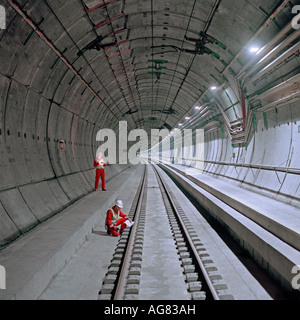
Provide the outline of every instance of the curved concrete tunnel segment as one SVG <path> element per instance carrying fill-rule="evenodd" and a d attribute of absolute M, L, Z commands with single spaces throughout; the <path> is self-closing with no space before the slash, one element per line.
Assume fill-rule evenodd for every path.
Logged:
<path fill-rule="evenodd" d="M 205 128 L 205 173 L 284 202 L 299 208 L 299 136 L 300 132 L 299 85 L 299 53 L 288 50 L 299 42 L 299 36 L 293 28 L 287 28 L 293 17 L 292 9 L 296 2 L 270 0 L 253 4 L 246 1 L 216 1 L 218 9 L 210 6 L 203 0 L 186 5 L 183 11 L 181 1 L 152 1 L 152 9 L 148 1 L 115 1 L 96 8 L 93 1 L 7 1 L 2 4 L 6 13 L 6 26 L 0 32 L 0 214 L 1 218 L 0 245 L 4 246 L 88 193 L 92 191 L 94 178 L 92 162 L 99 145 L 95 137 L 102 127 L 118 132 L 119 121 L 128 121 L 128 129 L 145 129 L 148 134 L 152 129 L 177 128 L 181 121 L 187 129 Z M 254 42 L 263 46 L 270 43 L 278 48 L 267 65 L 257 64 L 248 51 L 248 45 Z M 151 59 L 161 59 L 172 62 L 172 68 L 163 69 L 168 75 L 159 79 L 153 74 L 148 74 Z M 88 50 L 78 57 L 77 52 L 101 35 L 104 43 L 118 43 L 104 50 Z M 199 35 L 205 31 L 207 37 L 199 38 L 198 46 L 204 46 L 216 55 L 199 53 L 196 46 L 183 37 Z M 115 176 L 127 167 L 118 164 L 107 167 L 107 179 Z M 196 104 L 207 107 L 207 113 L 199 116 L 194 108 Z M 166 52 L 167 45 L 183 48 L 182 52 Z M 263 166 L 279 167 L 283 170 L 264 170 Z M 242 71 L 245 66 L 250 79 L 244 79 Z M 223 47 L 207 39 L 216 39 L 222 42 Z M 191 117 L 190 127 L 186 123 L 185 116 Z M 293 39 L 292 44 L 279 37 L 283 33 L 284 39 Z M 266 47 L 264 58 L 273 49 Z M 209 90 L 212 85 L 217 85 L 217 91 Z M 195 50 L 193 56 L 184 50 Z M 64 149 L 60 149 L 60 141 L 64 142 Z"/>

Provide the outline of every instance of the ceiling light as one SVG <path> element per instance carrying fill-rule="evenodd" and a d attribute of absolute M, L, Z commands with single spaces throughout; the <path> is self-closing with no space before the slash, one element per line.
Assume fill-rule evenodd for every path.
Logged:
<path fill-rule="evenodd" d="M 191 118 L 189 117 L 185 117 L 186 120 L 189 120 Z"/>
<path fill-rule="evenodd" d="M 252 53 L 257 53 L 259 50 L 259 48 L 257 47 L 251 47 L 249 51 Z"/>
<path fill-rule="evenodd" d="M 200 109 L 200 106 L 197 105 L 196 107 L 195 105 L 195 109 L 198 110 Z"/>
<path fill-rule="evenodd" d="M 177 125 L 181 126 L 184 124 L 180 123 Z"/>
<path fill-rule="evenodd" d="M 215 86 L 211 86 L 210 90 L 211 89 L 212 90 L 216 90 L 218 88 Z"/>

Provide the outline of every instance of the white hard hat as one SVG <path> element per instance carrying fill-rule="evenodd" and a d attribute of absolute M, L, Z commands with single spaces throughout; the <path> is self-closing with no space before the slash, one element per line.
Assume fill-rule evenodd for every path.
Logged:
<path fill-rule="evenodd" d="M 123 208 L 123 204 L 122 200 L 117 200 L 115 204 L 117 206 L 120 208 Z"/>

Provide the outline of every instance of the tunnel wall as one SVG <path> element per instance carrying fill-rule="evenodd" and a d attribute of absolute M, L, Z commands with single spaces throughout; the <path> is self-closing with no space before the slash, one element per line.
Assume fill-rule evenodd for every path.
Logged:
<path fill-rule="evenodd" d="M 259 110 L 255 111 L 251 115 L 252 121 L 249 133 L 248 143 L 237 146 L 233 146 L 230 134 L 225 125 L 210 131 L 204 131 L 204 166 L 200 158 L 195 155 L 195 146 L 179 148 L 175 146 L 176 152 L 173 148 L 170 152 L 162 152 L 157 145 L 152 150 L 154 160 L 158 158 L 158 154 L 160 154 L 160 159 L 198 168 L 204 173 L 237 186 L 266 196 L 277 200 L 300 208 L 300 185 L 299 174 L 300 142 L 300 102 L 296 101 L 277 108 L 271 109 L 265 113 Z M 175 154 L 180 157 L 175 160 Z M 171 143 L 171 149 L 175 145 Z M 203 148 L 201 143 L 199 150 Z"/>
<path fill-rule="evenodd" d="M 259 193 L 289 204 L 299 206 L 300 190 L 299 174 L 252 168 L 246 166 L 248 164 L 289 168 L 298 168 L 300 155 L 300 102 L 295 102 L 272 110 L 268 111 L 265 119 L 262 112 L 254 112 L 256 125 L 252 124 L 249 143 L 246 147 L 237 147 L 233 148 L 231 142 L 228 132 L 224 128 L 223 133 L 223 138 L 220 130 L 205 134 L 205 160 L 210 161 L 231 163 L 232 164 L 247 164 L 243 167 L 236 167 L 233 165 L 216 164 L 207 162 L 205 166 L 205 173 L 212 175 L 219 179 L 224 179 L 239 186 Z"/>
<path fill-rule="evenodd" d="M 64 63 L 58 57 L 45 41 L 41 39 L 11 6 L 7 6 L 6 16 L 7 26 L 6 30 L 0 30 L 0 180 L 0 246 L 5 245 L 78 199 L 92 190 L 94 178 L 92 163 L 97 147 L 95 139 L 97 131 L 102 127 L 111 128 L 116 127 L 116 120 Z M 271 165 L 296 168 L 299 157 L 299 101 L 268 112 L 266 128 L 262 113 L 256 112 L 257 128 L 253 127 L 247 149 L 243 147 L 232 149 L 231 140 L 225 129 L 206 134 L 205 155 L 206 160 Z M 58 24 L 50 9 L 42 0 L 35 7 L 32 1 L 18 1 L 42 32 L 46 30 L 47 36 L 55 46 L 74 67 L 91 87 L 95 88 L 100 97 L 107 96 L 107 104 L 115 105 L 109 91 L 113 92 L 114 83 L 109 83 L 111 78 L 107 77 L 105 83 L 101 83 L 97 72 L 105 73 L 108 65 L 100 54 L 89 52 L 95 59 L 78 58 L 76 54 L 85 41 L 84 30 L 90 30 L 90 22 L 82 9 L 72 11 L 76 16 L 66 16 L 63 6 L 73 6 L 79 3 L 60 1 L 62 9 L 57 8 L 56 13 L 64 16 L 65 25 Z M 298 176 L 292 174 L 206 163 L 205 172 L 252 190 L 292 203 L 299 194 Z M 105 170 L 108 179 L 125 168 L 117 165 L 112 165 Z M 65 150 L 60 149 L 60 140 L 65 144 Z M 102 71 L 93 72 L 96 67 Z M 68 36 L 66 29 L 72 37 Z"/>
<path fill-rule="evenodd" d="M 0 72 L 0 233 L 0 248 L 4 246 L 93 190 L 94 176 L 93 160 L 97 149 L 96 135 L 101 123 L 109 123 L 109 113 L 104 117 L 98 102 L 91 92 L 58 57 L 49 47 L 9 5 L 6 12 L 7 18 L 7 26 L 5 30 L 0 30 L 1 47 Z M 37 21 L 44 19 L 43 28 L 48 27 L 48 36 L 54 39 L 55 46 L 62 51 L 73 46 L 65 32 L 58 27 L 50 28 L 53 17 L 49 9 L 42 3 L 31 11 L 32 17 Z M 90 68 L 83 68 L 84 60 L 75 61 L 74 66 L 78 70 L 82 69 L 82 76 L 90 83 L 95 80 Z M 126 165 L 108 165 L 106 169 L 106 181 L 126 168 Z M 67 59 L 75 60 L 70 53 L 77 53 L 77 49 L 65 51 Z"/>
<path fill-rule="evenodd" d="M 0 161 L 0 215 L 1 219 L 0 238 L 0 247 L 5 245 L 60 211 L 72 203 L 93 190 L 94 182 L 94 175 L 93 160 L 97 147 L 95 138 L 98 128 L 92 123 L 78 116 L 69 110 L 45 97 L 26 85 L 7 76 L 0 75 L 1 100 L 0 127 L 0 140 L 1 144 Z M 106 180 L 124 170 L 127 166 L 109 165 L 106 169 Z"/>
<path fill-rule="evenodd" d="M 237 186 L 300 208 L 300 185 L 299 174 L 300 142 L 300 102 L 296 101 L 268 111 L 264 113 L 258 109 L 251 114 L 252 122 L 249 134 L 248 144 L 237 146 L 233 146 L 230 134 L 224 125 L 217 129 L 204 133 L 204 163 L 195 154 L 195 146 L 182 147 L 174 146 L 171 142 L 171 152 L 161 152 L 163 147 L 155 146 L 152 151 L 152 159 L 160 159 L 198 168 L 204 173 Z M 175 154 L 180 157 L 175 160 Z M 167 144 L 162 143 L 166 149 Z M 201 143 L 199 150 L 203 148 Z"/>

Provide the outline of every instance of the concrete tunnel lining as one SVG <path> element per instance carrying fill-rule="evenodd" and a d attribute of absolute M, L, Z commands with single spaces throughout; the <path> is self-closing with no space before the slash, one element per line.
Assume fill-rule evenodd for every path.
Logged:
<path fill-rule="evenodd" d="M 265 1 L 261 3 L 250 4 L 245 1 L 221 1 L 207 32 L 226 44 L 228 50 L 209 44 L 209 48 L 222 56 L 219 60 L 209 55 L 188 55 L 181 52 L 170 52 L 158 57 L 170 61 L 169 74 L 161 79 L 155 88 L 156 77 L 147 73 L 153 45 L 161 46 L 165 43 L 193 48 L 193 44 L 182 41 L 185 34 L 196 36 L 208 22 L 210 6 L 203 1 L 195 1 L 194 7 L 187 4 L 183 11 L 180 1 L 174 1 L 171 6 L 168 1 L 154 2 L 120 1 L 110 4 L 107 13 L 100 7 L 88 13 L 84 5 L 92 9 L 95 2 L 74 0 L 66 2 L 62 1 L 34 3 L 30 1 L 0 1 L 6 10 L 6 30 L 0 30 L 1 47 L 0 98 L 1 181 L 0 186 L 1 215 L 0 244 L 5 245 L 39 223 L 66 207 L 71 203 L 92 191 L 94 175 L 91 162 L 98 147 L 95 137 L 99 129 L 105 127 L 118 131 L 118 121 L 128 120 L 129 130 L 140 127 L 148 131 L 152 128 L 162 128 L 166 122 L 172 129 L 188 114 L 194 115 L 193 108 L 195 103 L 207 103 L 215 97 L 207 88 L 217 80 L 221 84 L 226 77 L 225 85 L 235 99 L 232 104 L 223 92 L 218 93 L 222 111 L 212 103 L 211 113 L 200 126 L 219 120 L 220 126 L 213 131 L 206 133 L 206 158 L 213 161 L 256 163 L 294 168 L 299 168 L 299 101 L 293 101 L 264 114 L 255 108 L 256 126 L 252 120 L 247 148 L 242 143 L 234 145 L 223 114 L 231 121 L 235 120 L 234 103 L 237 109 L 238 119 L 242 117 L 239 95 L 233 77 L 249 59 L 249 54 L 241 54 L 249 40 L 254 36 L 269 15 L 273 15 L 279 7 L 278 14 L 259 35 L 258 42 L 264 44 L 274 37 L 292 18 L 291 9 L 294 2 Z M 231 166 L 206 164 L 206 172 L 241 186 L 297 206 L 299 199 L 299 176 L 293 174 L 258 170 L 245 167 L 238 170 Z M 101 51 L 91 50 L 79 58 L 75 54 L 99 34 L 113 31 L 117 41 L 122 42 L 119 47 Z M 270 77 L 258 83 L 259 88 L 271 87 L 281 76 L 297 68 L 299 57 L 295 57 Z M 121 9 L 124 15 L 96 29 L 92 26 L 108 17 L 117 17 Z M 107 178 L 112 177 L 123 169 L 116 164 L 107 168 Z M 141 94 L 147 86 L 152 90 L 150 97 L 141 99 Z M 18 4 L 19 10 L 32 20 L 31 26 L 24 19 L 13 4 Z M 59 142 L 62 138 L 66 144 L 66 151 L 59 150 Z M 164 114 L 173 106 L 178 114 Z M 32 25 L 44 35 L 44 39 L 32 30 Z M 126 112 L 135 109 L 139 112 L 123 116 Z M 124 68 L 127 60 L 133 65 L 130 69 Z M 150 115 L 154 115 L 156 120 L 149 120 Z M 124 32 L 115 33 L 123 27 Z M 230 72 L 224 71 L 230 65 Z M 162 110 L 157 114 L 152 110 Z"/>

